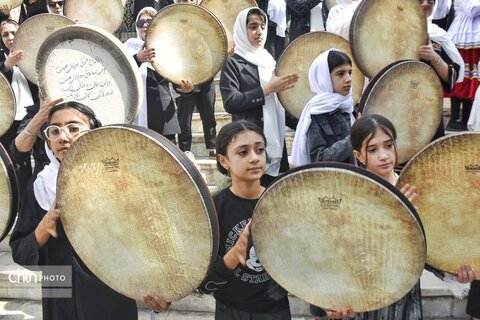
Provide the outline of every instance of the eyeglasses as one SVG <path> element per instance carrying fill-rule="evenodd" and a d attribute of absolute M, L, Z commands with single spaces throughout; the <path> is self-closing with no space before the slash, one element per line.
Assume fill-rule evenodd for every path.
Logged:
<path fill-rule="evenodd" d="M 435 4 L 435 0 L 419 0 L 419 3 L 422 4 L 425 2 L 427 2 L 427 4 L 431 5 Z"/>
<path fill-rule="evenodd" d="M 145 27 L 145 23 L 147 28 L 151 23 L 152 19 L 151 18 L 149 19 L 141 19 L 137 21 L 136 26 L 139 28 L 141 28 Z"/>
<path fill-rule="evenodd" d="M 81 133 L 83 132 L 90 131 L 90 129 L 85 127 L 85 126 L 75 123 L 70 123 L 63 127 L 60 127 L 56 125 L 51 125 L 47 127 L 44 131 L 44 133 L 48 140 L 53 141 L 55 141 L 59 139 L 62 133 L 62 131 L 66 134 L 67 138 L 73 138 L 77 136 Z"/>
<path fill-rule="evenodd" d="M 49 2 L 48 5 L 50 8 L 54 8 L 58 5 L 59 7 L 63 7 L 64 1 L 59 1 L 55 2 L 51 1 L 53 2 Z"/>

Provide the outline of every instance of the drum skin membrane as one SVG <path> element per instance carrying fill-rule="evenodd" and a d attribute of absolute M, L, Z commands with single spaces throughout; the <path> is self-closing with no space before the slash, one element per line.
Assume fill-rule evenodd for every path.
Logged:
<path fill-rule="evenodd" d="M 312 304 L 329 309 L 351 308 L 357 312 L 376 310 L 394 303 L 411 290 L 418 280 L 423 270 L 426 256 L 426 244 L 422 229 L 413 208 L 399 192 L 385 181 L 375 177 L 364 170 L 345 165 L 333 167 L 318 164 L 297 168 L 273 184 L 264 194 L 258 203 L 253 216 L 252 235 L 256 253 L 270 276 L 289 292 Z"/>

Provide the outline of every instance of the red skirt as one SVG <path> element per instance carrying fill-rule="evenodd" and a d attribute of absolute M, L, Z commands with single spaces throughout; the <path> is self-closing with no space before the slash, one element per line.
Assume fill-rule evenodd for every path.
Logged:
<path fill-rule="evenodd" d="M 475 96 L 476 91 L 479 85 L 479 74 L 478 65 L 480 57 L 480 48 L 474 48 L 470 49 L 458 49 L 465 63 L 465 67 L 464 76 L 463 82 L 456 83 L 454 87 L 450 93 L 444 96 L 452 97 L 460 99 L 465 99 L 473 101 Z"/>

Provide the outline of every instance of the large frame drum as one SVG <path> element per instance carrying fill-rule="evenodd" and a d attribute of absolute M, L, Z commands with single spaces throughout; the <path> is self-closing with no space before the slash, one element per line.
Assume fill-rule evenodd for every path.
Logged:
<path fill-rule="evenodd" d="M 0 242 L 8 235 L 8 233 L 13 226 L 17 213 L 19 192 L 17 179 L 15 171 L 15 167 L 7 152 L 1 143 L 0 146 Z"/>
<path fill-rule="evenodd" d="M 207 186 L 202 177 L 188 157 L 164 137 L 146 128 L 125 125 L 98 128 L 82 136 L 72 145 L 62 161 L 57 184 L 57 199 L 62 211 L 61 219 L 70 242 L 82 260 L 98 278 L 115 290 L 129 297 L 139 300 L 146 295 L 157 295 L 167 301 L 174 301 L 189 295 L 200 285 L 217 255 L 218 247 L 218 225 L 214 205 Z"/>
<path fill-rule="evenodd" d="M 413 157 L 416 153 L 431 141 L 441 121 L 443 105 L 443 95 L 442 86 L 437 74 L 432 68 L 423 62 L 406 60 L 393 63 L 378 73 L 368 85 L 359 103 L 359 109 L 364 114 L 378 114 L 384 116 L 392 122 L 397 132 L 397 163 L 403 164 Z"/>
<path fill-rule="evenodd" d="M 480 232 L 480 133 L 462 133 L 444 137 L 431 143 L 414 156 L 406 165 L 400 175 L 397 185 L 401 187 L 407 183 L 416 186 L 419 195 L 415 202 L 416 207 L 424 225 L 428 248 L 427 263 L 438 269 L 452 273 L 456 273 L 461 265 L 468 264 L 479 271 L 480 267 Z"/>
<path fill-rule="evenodd" d="M 346 164 L 325 162 L 295 168 L 277 180 L 261 197 L 255 208 L 251 230 L 254 245 L 258 258 L 271 277 L 289 292 L 310 303 L 326 309 L 350 308 L 358 312 L 375 310 L 389 305 L 400 299 L 413 288 L 422 273 L 426 257 L 426 245 L 422 226 L 414 207 L 396 188 L 386 181 L 363 169 Z"/>
<path fill-rule="evenodd" d="M 106 31 L 96 27 L 76 24 L 59 29 L 50 35 L 41 46 L 37 56 L 36 69 L 40 91 L 45 99 L 49 101 L 59 98 L 80 102 L 92 108 L 103 124 L 131 123 L 138 114 L 143 97 L 143 86 L 137 65 L 132 55 L 125 51 L 123 44 L 116 38 Z"/>

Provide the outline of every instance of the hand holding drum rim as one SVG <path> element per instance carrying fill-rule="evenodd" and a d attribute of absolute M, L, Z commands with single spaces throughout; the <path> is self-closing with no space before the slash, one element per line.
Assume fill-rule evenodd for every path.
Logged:
<path fill-rule="evenodd" d="M 439 63 L 441 58 L 434 50 L 431 41 L 429 41 L 429 44 L 420 46 L 419 51 L 419 55 L 421 59 L 431 62 L 434 65 Z"/>
<path fill-rule="evenodd" d="M 292 74 L 281 76 L 277 76 L 273 70 L 271 79 L 263 89 L 265 97 L 266 96 L 273 92 L 281 92 L 288 89 L 293 88 L 295 83 L 298 81 L 299 77 L 297 74 Z"/>
<path fill-rule="evenodd" d="M 189 80 L 181 80 L 180 89 L 176 89 L 180 92 L 185 93 L 189 93 L 193 91 L 194 90 L 194 86 L 192 82 Z"/>
<path fill-rule="evenodd" d="M 401 193 L 404 194 L 407 199 L 411 202 L 413 202 L 418 196 L 418 194 L 416 192 L 416 187 L 412 185 L 408 184 L 405 184 L 400 190 Z"/>
<path fill-rule="evenodd" d="M 165 311 L 170 307 L 171 303 L 164 300 L 157 296 L 156 296 L 147 295 L 143 297 L 143 301 L 149 309 L 150 309 L 157 313 Z"/>
<path fill-rule="evenodd" d="M 480 280 L 480 271 L 478 271 L 473 268 L 470 265 L 466 264 L 459 267 L 457 274 L 457 281 L 460 283 L 469 283 L 475 280 Z"/>
<path fill-rule="evenodd" d="M 22 50 L 18 50 L 16 51 L 11 51 L 7 57 L 6 58 L 4 65 L 6 71 L 10 71 L 14 66 L 18 64 L 18 63 L 24 56 L 24 51 Z"/>
<path fill-rule="evenodd" d="M 137 55 L 137 59 L 142 63 L 150 62 L 154 57 L 155 59 L 155 48 L 150 48 L 148 49 L 143 47 L 138 51 Z"/>
<path fill-rule="evenodd" d="M 60 217 L 60 209 L 57 204 L 57 201 L 55 200 L 52 205 L 49 211 L 44 216 L 35 230 L 35 235 L 36 241 L 39 247 L 42 247 L 48 240 L 52 236 L 57 239 L 58 235 L 56 228 L 57 226 L 57 222 Z"/>
<path fill-rule="evenodd" d="M 248 243 L 250 235 L 250 229 L 251 221 L 246 226 L 244 230 L 243 230 L 234 246 L 226 253 L 223 259 L 225 264 L 228 269 L 232 270 L 236 268 L 240 264 L 244 266 L 246 265 L 246 259 L 248 247 Z"/>
<path fill-rule="evenodd" d="M 348 308 L 349 309 L 345 309 L 335 310 L 325 309 L 325 311 L 327 315 L 327 319 L 340 319 L 344 317 L 350 317 L 348 318 L 355 317 L 356 315 L 356 313 L 352 310 Z M 318 319 L 325 319 L 323 318 L 315 318 Z"/>

